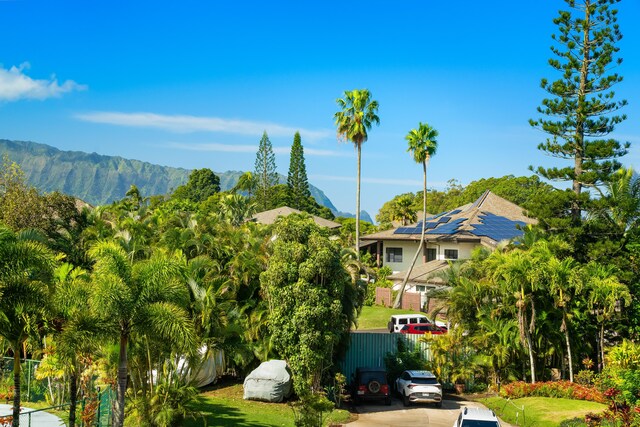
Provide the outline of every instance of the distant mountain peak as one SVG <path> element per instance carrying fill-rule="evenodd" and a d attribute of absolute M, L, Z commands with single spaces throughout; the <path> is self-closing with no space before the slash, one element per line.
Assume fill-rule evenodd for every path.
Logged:
<path fill-rule="evenodd" d="M 122 199 L 132 184 L 137 186 L 143 195 L 147 196 L 170 193 L 179 186 L 187 182 L 191 171 L 187 169 L 156 165 L 148 162 L 79 151 L 64 151 L 52 146 L 30 141 L 15 141 L 0 139 L 0 155 L 7 154 L 11 160 L 20 165 L 25 174 L 27 181 L 41 191 L 50 192 L 57 191 L 74 196 L 93 205 L 107 204 Z M 311 193 L 318 203 L 328 208 L 340 216 L 355 216 L 338 211 L 323 191 L 310 184 Z M 221 190 L 226 191 L 232 188 L 244 171 L 215 172 L 220 178 Z M 369 214 L 361 216 L 363 220 L 370 220 Z M 286 182 L 286 177 L 280 175 L 281 182 Z"/>

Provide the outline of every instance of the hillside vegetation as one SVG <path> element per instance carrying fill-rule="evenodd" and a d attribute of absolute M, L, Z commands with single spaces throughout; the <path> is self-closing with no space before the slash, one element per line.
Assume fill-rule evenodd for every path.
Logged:
<path fill-rule="evenodd" d="M 58 191 L 81 199 L 93 205 L 107 204 L 122 199 L 131 185 L 136 185 L 144 196 L 167 194 L 188 181 L 190 170 L 165 166 L 114 156 L 110 156 L 74 151 L 63 151 L 49 145 L 24 141 L 13 141 L 2 139 L 0 143 L 0 155 L 7 154 L 11 160 L 20 165 L 29 183 L 40 190 L 46 192 Z M 220 184 L 222 192 L 231 189 L 243 173 L 240 171 L 215 172 L 220 178 Z M 337 209 L 321 190 L 310 185 L 311 194 L 318 203 L 337 213 Z M 280 182 L 286 182 L 285 176 L 280 176 Z"/>

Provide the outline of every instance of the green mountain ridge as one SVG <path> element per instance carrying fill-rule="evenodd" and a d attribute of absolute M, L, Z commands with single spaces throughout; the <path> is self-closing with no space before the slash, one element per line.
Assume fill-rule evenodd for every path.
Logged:
<path fill-rule="evenodd" d="M 0 139 L 0 155 L 8 155 L 10 159 L 20 165 L 29 184 L 44 192 L 58 191 L 79 198 L 93 205 L 107 204 L 123 198 L 126 192 L 132 184 L 137 186 L 143 195 L 147 196 L 170 193 L 179 186 L 187 182 L 191 171 L 187 169 L 156 165 L 146 162 L 119 157 L 74 151 L 64 151 L 48 145 L 29 141 L 15 141 Z M 310 184 L 311 193 L 318 203 L 329 208 L 337 215 L 353 217 L 354 215 L 338 211 L 323 191 Z M 226 191 L 233 187 L 243 172 L 239 171 L 214 172 L 220 177 L 221 190 Z M 361 219 L 370 220 L 369 216 L 365 211 Z M 286 182 L 286 177 L 280 175 L 280 182 Z"/>

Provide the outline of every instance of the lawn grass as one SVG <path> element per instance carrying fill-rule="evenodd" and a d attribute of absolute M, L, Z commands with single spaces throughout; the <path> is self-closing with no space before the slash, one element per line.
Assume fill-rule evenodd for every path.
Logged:
<path fill-rule="evenodd" d="M 204 426 L 206 420 L 206 426 L 210 426 L 270 427 L 281 426 L 294 427 L 294 415 L 290 406 L 286 403 L 269 403 L 243 400 L 243 389 L 242 384 L 233 384 L 219 387 L 201 394 L 201 401 L 194 407 L 203 414 L 205 419 L 190 419 L 185 421 L 184 426 L 189 427 Z M 346 422 L 350 416 L 349 412 L 344 410 L 335 410 L 329 416 L 325 424 Z"/>
<path fill-rule="evenodd" d="M 516 425 L 527 427 L 533 426 L 540 427 L 558 427 L 563 420 L 583 417 L 590 412 L 597 413 L 606 409 L 606 405 L 599 403 L 587 401 L 559 398 L 537 397 L 527 397 L 508 401 L 499 397 L 491 397 L 487 398 L 476 399 L 491 409 L 501 418 L 506 422 Z M 524 425 L 522 410 L 520 410 L 524 405 Z M 516 420 L 516 413 L 518 413 L 518 417 Z"/>
<path fill-rule="evenodd" d="M 396 314 L 425 314 L 415 311 L 389 308 L 380 306 L 364 306 L 358 319 L 358 330 L 379 329 L 387 329 L 387 325 L 390 319 L 390 316 Z"/>

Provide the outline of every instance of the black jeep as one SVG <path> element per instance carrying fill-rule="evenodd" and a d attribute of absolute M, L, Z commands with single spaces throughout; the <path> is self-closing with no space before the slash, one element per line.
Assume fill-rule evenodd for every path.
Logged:
<path fill-rule="evenodd" d="M 366 400 L 384 400 L 385 405 L 390 405 L 391 401 L 390 388 L 388 383 L 386 371 L 382 368 L 356 368 L 355 375 L 352 384 L 352 392 L 353 402 L 356 404 Z"/>

